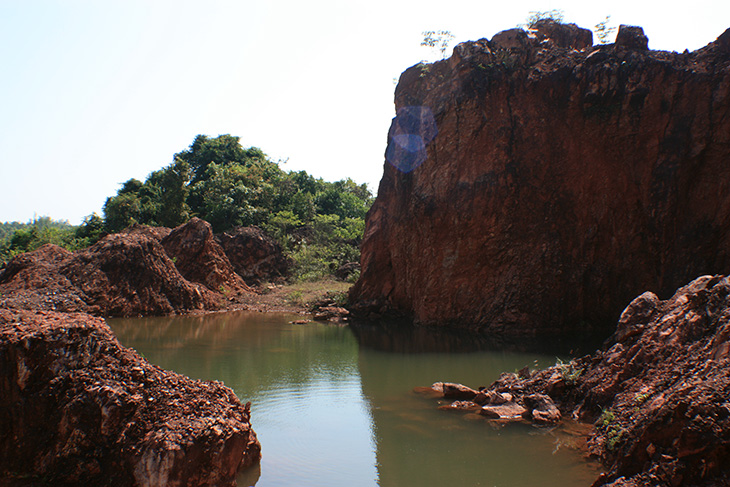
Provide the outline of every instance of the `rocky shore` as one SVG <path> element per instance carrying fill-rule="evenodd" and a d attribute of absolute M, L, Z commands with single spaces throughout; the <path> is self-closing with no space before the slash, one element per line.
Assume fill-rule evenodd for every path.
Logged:
<path fill-rule="evenodd" d="M 590 355 L 541 370 L 504 374 L 487 388 L 476 390 L 460 384 L 439 383 L 418 390 L 440 397 L 445 403 L 442 408 L 477 412 L 498 422 L 528 421 L 538 425 L 559 425 L 564 417 L 594 424 L 588 439 L 589 451 L 606 466 L 606 471 L 593 486 L 727 486 L 730 481 L 730 278 L 725 276 L 703 276 L 681 288 L 669 299 L 662 301 L 653 292 L 645 292 L 633 300 L 621 315 L 615 333 L 602 349 Z"/>
<path fill-rule="evenodd" d="M 122 347 L 104 321 L 87 314 L 7 310 L 0 308 L 0 378 L 0 476 L 2 485 L 57 485 L 214 486 L 235 485 L 236 472 L 258 461 L 261 447 L 250 424 L 250 404 L 243 405 L 229 388 L 218 382 L 195 381 L 152 365 L 134 351 Z"/>
<path fill-rule="evenodd" d="M 0 485 L 17 486 L 45 485 L 214 486 L 235 485 L 236 473 L 260 460 L 260 445 L 251 426 L 250 404 L 244 405 L 223 383 L 195 381 L 152 365 L 134 351 L 123 348 L 101 317 L 155 315 L 210 311 L 242 307 L 258 293 L 237 273 L 208 222 L 195 218 L 175 229 L 155 228 L 136 225 L 119 234 L 109 235 L 87 249 L 72 253 L 50 244 L 12 259 L 0 274 Z M 239 271 L 249 265 L 252 269 L 248 277 L 265 278 L 282 275 L 287 265 L 274 241 L 254 230 L 239 229 L 235 237 L 225 239 L 228 252 L 238 258 Z M 239 255 L 246 252 L 250 255 L 244 264 Z"/>

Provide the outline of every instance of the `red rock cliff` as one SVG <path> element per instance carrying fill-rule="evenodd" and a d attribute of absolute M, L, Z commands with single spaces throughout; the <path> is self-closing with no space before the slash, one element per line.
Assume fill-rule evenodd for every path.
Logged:
<path fill-rule="evenodd" d="M 589 47 L 585 30 L 572 25 L 545 24 L 529 35 L 518 29 L 502 32 L 491 39 L 459 44 L 450 59 L 412 67 L 402 74 L 395 95 L 397 114 L 390 129 L 385 166 L 376 201 L 368 215 L 362 250 L 362 275 L 349 296 L 356 310 L 365 315 L 400 314 L 422 324 L 448 324 L 504 334 L 564 333 L 586 328 L 588 323 L 607 331 L 629 299 L 649 288 L 665 296 L 699 274 L 730 272 L 730 29 L 707 47 L 691 53 L 649 51 L 641 29 L 622 26 L 616 44 Z"/>

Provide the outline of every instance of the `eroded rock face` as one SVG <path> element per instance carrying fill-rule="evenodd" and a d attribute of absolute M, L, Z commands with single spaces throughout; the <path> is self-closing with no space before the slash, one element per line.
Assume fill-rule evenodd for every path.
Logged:
<path fill-rule="evenodd" d="M 129 485 L 206 486 L 235 485 L 235 473 L 260 459 L 260 446 L 250 424 L 249 405 L 243 405 L 229 388 L 218 382 L 194 381 L 186 377 L 159 369 L 119 344 L 103 320 L 84 314 L 20 311 L 0 308 L 0 435 L 0 477 L 9 485 L 31 485 L 34 480 L 49 485 Z"/>
<path fill-rule="evenodd" d="M 232 230 L 216 236 L 237 274 L 244 278 L 248 283 L 255 284 L 267 280 L 274 280 L 289 276 L 292 263 L 284 254 L 281 245 L 258 227 L 237 227 Z"/>
<path fill-rule="evenodd" d="M 622 325 L 611 346 L 591 358 L 579 380 L 574 395 L 583 399 L 575 414 L 586 419 L 598 418 L 591 442 L 593 450 L 611 466 L 607 482 L 623 477 L 644 478 L 653 483 L 660 480 L 670 485 L 693 485 L 730 476 L 730 410 L 728 404 L 730 387 L 730 278 L 721 276 L 703 276 L 682 287 L 667 301 L 655 301 L 645 294 L 633 301 L 621 316 Z M 621 329 L 640 330 L 633 334 L 621 333 Z"/>
<path fill-rule="evenodd" d="M 626 302 L 647 288 L 664 297 L 697 275 L 730 271 L 730 69 L 726 35 L 704 48 L 689 54 L 650 51 L 632 43 L 641 36 L 625 27 L 619 45 L 559 47 L 565 42 L 545 42 L 513 32 L 456 46 L 452 58 L 432 64 L 427 70 L 417 65 L 403 72 L 394 97 L 398 113 L 411 106 L 407 113 L 431 113 L 439 131 L 433 140 L 414 133 L 401 136 L 392 128 L 386 157 L 397 158 L 412 149 L 410 160 L 386 162 L 376 201 L 367 217 L 361 260 L 361 277 L 350 293 L 350 301 L 360 316 L 402 316 L 420 324 L 473 328 L 495 335 L 566 335 L 592 328 L 607 336 Z M 408 123 L 417 133 L 418 123 Z"/>
<path fill-rule="evenodd" d="M 161 242 L 166 252 L 174 261 L 175 265 L 182 275 L 190 281 L 201 283 L 212 291 L 228 294 L 234 293 L 251 292 L 251 290 L 235 271 L 223 249 L 216 240 L 213 234 L 211 225 L 207 222 L 196 217 L 188 222 L 172 230 Z"/>

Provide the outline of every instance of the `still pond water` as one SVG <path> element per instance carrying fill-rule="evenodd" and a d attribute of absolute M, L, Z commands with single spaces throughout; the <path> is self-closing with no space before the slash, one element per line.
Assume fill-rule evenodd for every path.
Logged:
<path fill-rule="evenodd" d="M 544 367 L 555 363 L 555 356 L 524 353 L 478 351 L 478 346 L 469 340 L 425 334 L 411 335 L 317 323 L 296 326 L 289 321 L 301 318 L 293 314 L 227 313 L 198 316 L 108 320 L 122 344 L 140 351 L 152 363 L 197 379 L 224 381 L 245 402 L 252 401 L 252 424 L 262 445 L 262 464 L 241 474 L 237 485 L 265 487 L 294 486 L 338 487 L 349 486 L 412 487 L 455 485 L 470 486 L 511 487 L 589 486 L 598 475 L 599 465 L 586 461 L 582 453 L 573 447 L 580 441 L 563 428 L 553 430 L 520 424 L 498 427 L 481 417 L 437 410 L 435 400 L 413 393 L 413 387 L 429 385 L 436 381 L 460 382 L 475 387 L 491 383 L 504 371 L 514 371 L 527 365 Z"/>

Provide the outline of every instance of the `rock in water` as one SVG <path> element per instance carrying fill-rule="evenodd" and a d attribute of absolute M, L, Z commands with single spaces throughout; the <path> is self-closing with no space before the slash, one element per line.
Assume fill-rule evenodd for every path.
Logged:
<path fill-rule="evenodd" d="M 136 353 L 121 346 L 103 320 L 86 314 L 66 314 L 51 312 L 12 311 L 0 307 L 0 438 L 0 477 L 5 485 L 70 485 L 113 485 L 218 486 L 235 485 L 236 472 L 260 460 L 260 445 L 250 425 L 249 405 L 244 406 L 230 389 L 218 382 L 196 381 L 151 365 Z"/>
<path fill-rule="evenodd" d="M 591 327 L 607 336 L 627 301 L 649 288 L 662 297 L 699 274 L 730 272 L 730 53 L 726 34 L 703 49 L 685 54 L 646 50 L 638 29 L 623 27 L 619 45 L 585 47 L 580 29 L 571 33 L 552 25 L 535 34 L 502 33 L 494 39 L 459 44 L 450 59 L 404 71 L 394 95 L 398 116 L 418 114 L 422 123 L 407 123 L 411 131 L 405 135 L 392 128 L 385 166 L 376 201 L 368 214 L 362 247 L 361 276 L 349 295 L 354 310 L 361 316 L 382 315 L 404 316 L 419 324 L 455 326 L 486 331 L 494 335 L 568 335 Z M 404 125 L 395 118 L 393 128 Z"/>

